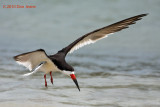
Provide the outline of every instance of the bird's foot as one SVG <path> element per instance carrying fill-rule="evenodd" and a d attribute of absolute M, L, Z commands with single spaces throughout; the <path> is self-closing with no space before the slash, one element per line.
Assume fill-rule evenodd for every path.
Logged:
<path fill-rule="evenodd" d="M 45 82 L 45 86 L 47 89 L 47 82 Z"/>
<path fill-rule="evenodd" d="M 53 85 L 53 78 L 51 76 L 51 82 Z"/>
<path fill-rule="evenodd" d="M 50 78 L 52 85 L 53 83 L 53 81 L 52 72 L 50 72 L 51 80 Z"/>
<path fill-rule="evenodd" d="M 45 87 L 47 87 L 46 75 L 45 73 L 44 77 L 45 81 Z"/>

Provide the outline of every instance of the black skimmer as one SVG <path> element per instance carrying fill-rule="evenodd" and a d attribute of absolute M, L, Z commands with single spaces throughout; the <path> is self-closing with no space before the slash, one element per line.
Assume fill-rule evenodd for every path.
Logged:
<path fill-rule="evenodd" d="M 59 71 L 57 72 L 61 72 L 71 77 L 80 92 L 80 89 L 75 75 L 74 68 L 66 62 L 65 58 L 68 53 L 71 53 L 79 48 L 89 44 L 94 43 L 97 41 L 106 37 L 108 37 L 109 34 L 114 34 L 112 33 L 117 32 L 123 29 L 128 28 L 129 25 L 134 24 L 135 24 L 135 22 L 141 19 L 148 14 L 142 14 L 140 15 L 139 15 L 129 18 L 126 19 L 110 25 L 93 31 L 79 38 L 72 43 L 66 47 L 57 52 L 56 54 L 52 55 L 47 55 L 43 49 L 40 49 L 33 51 L 21 54 L 14 57 L 14 58 L 16 61 L 18 63 L 28 68 L 31 72 L 23 75 L 26 76 L 27 76 L 37 72 L 38 71 L 43 71 L 44 73 L 45 85 L 47 88 L 46 74 L 50 73 L 51 79 L 51 83 L 53 84 L 52 72 Z"/>

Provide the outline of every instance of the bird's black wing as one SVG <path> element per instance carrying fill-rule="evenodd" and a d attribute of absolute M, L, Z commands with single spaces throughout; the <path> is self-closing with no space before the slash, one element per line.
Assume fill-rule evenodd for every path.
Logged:
<path fill-rule="evenodd" d="M 145 16 L 148 14 L 143 14 L 139 15 L 129 18 L 126 19 L 110 25 L 99 29 L 93 31 L 79 38 L 69 45 L 58 52 L 63 52 L 65 53 L 65 57 L 68 52 L 71 53 L 76 50 L 79 49 L 79 48 L 89 44 L 94 43 L 97 41 L 106 37 L 110 34 L 114 34 L 112 33 L 117 32 L 121 30 L 130 27 L 128 26 L 136 23 L 136 21 L 137 21 L 141 19 L 143 19 L 141 18 Z"/>

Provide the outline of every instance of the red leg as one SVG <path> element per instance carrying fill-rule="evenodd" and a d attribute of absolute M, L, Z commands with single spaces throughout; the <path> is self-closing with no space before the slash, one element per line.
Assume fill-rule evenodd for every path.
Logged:
<path fill-rule="evenodd" d="M 51 80 L 52 85 L 53 83 L 52 72 L 50 72 Z"/>
<path fill-rule="evenodd" d="M 46 75 L 45 73 L 44 77 L 45 81 L 45 87 L 47 87 Z"/>

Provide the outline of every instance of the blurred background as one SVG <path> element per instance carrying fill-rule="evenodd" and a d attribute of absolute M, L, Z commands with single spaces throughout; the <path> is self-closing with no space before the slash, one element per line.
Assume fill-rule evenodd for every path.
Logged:
<path fill-rule="evenodd" d="M 160 106 L 160 59 L 160 13 L 159 15 L 160 7 L 160 0 L 87 0 L 83 1 L 77 0 L 17 0 L 14 1 L 10 0 L 1 0 L 0 3 L 0 87 L 0 106 L 11 107 L 45 107 L 51 107 L 49 106 L 60 107 L 107 107 L 156 107 Z M 81 92 L 78 91 L 71 79 L 59 73 L 53 74 L 54 84 L 51 86 L 49 74 L 48 77 L 48 88 L 44 87 L 43 73 L 40 72 L 31 76 L 26 78 L 22 78 L 21 75 L 29 71 L 23 67 L 16 64 L 12 57 L 21 53 L 35 50 L 40 48 L 44 49 L 49 54 L 53 54 L 69 44 L 79 37 L 94 30 L 133 16 L 145 13 L 148 13 L 150 14 L 128 28 L 98 42 L 84 47 L 67 56 L 67 61 L 75 68 L 78 81 L 81 88 Z M 3 5 L 29 5 L 36 6 L 36 8 L 3 8 Z"/>

